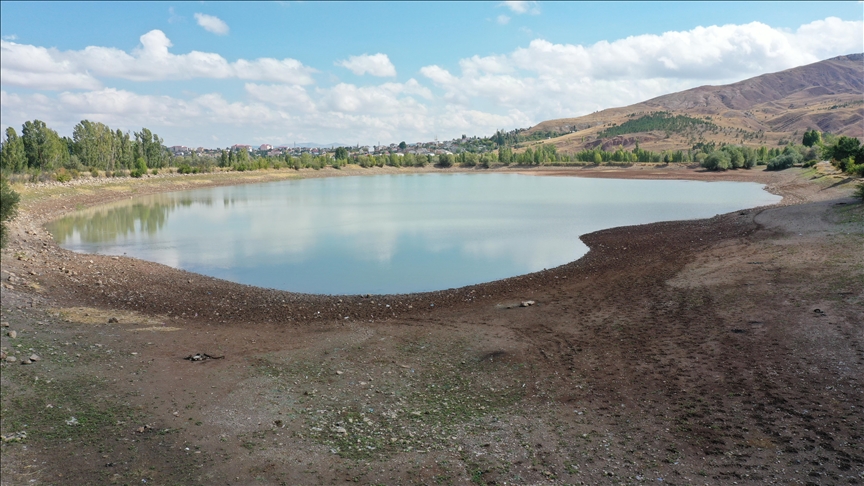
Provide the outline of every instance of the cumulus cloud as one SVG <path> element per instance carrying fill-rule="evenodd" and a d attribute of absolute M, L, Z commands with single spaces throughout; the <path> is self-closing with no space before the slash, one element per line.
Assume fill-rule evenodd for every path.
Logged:
<path fill-rule="evenodd" d="M 378 53 L 373 55 L 365 54 L 358 56 L 351 56 L 346 60 L 336 62 L 336 65 L 344 67 L 348 69 L 357 75 L 363 75 L 367 73 L 373 76 L 384 77 L 389 77 L 396 76 L 396 70 L 394 66 L 387 55 L 382 53 Z"/>
<path fill-rule="evenodd" d="M 294 85 L 264 85 L 252 83 L 245 83 L 245 89 L 252 99 L 258 101 L 275 105 L 296 112 L 308 113 L 314 111 L 316 107 L 315 104 L 306 91 L 302 86 Z"/>
<path fill-rule="evenodd" d="M 0 39 L 0 54 L 3 60 L 0 64 L 0 81 L 3 85 L 20 86 L 38 89 L 54 90 L 59 89 L 97 89 L 101 87 L 101 82 L 87 72 L 68 60 L 55 59 L 51 50 L 41 47 L 20 44 Z"/>
<path fill-rule="evenodd" d="M 829 57 L 864 50 L 861 34 L 864 22 L 828 18 L 804 25 L 793 32 L 776 29 L 762 23 L 701 27 L 686 31 L 667 32 L 660 35 L 639 35 L 613 41 L 602 41 L 589 46 L 553 43 L 539 38 L 507 54 L 463 59 L 459 62 L 461 73 L 455 74 L 437 65 L 424 66 L 420 73 L 442 90 L 446 99 L 453 103 L 475 105 L 484 98 L 489 105 L 522 110 L 535 115 L 538 119 L 582 114 L 599 109 L 635 103 L 651 97 L 708 83 L 720 84 L 810 63 Z"/>
<path fill-rule="evenodd" d="M 426 108 L 414 98 L 409 96 L 399 96 L 405 94 L 416 94 L 422 97 L 431 98 L 431 93 L 428 89 L 421 86 L 412 78 L 410 81 L 404 84 L 398 83 L 387 83 L 376 86 L 359 87 L 352 84 L 340 83 L 332 88 L 320 91 L 323 96 L 322 101 L 322 107 L 332 111 L 348 113 L 376 113 L 380 114 L 417 113 L 424 113 Z"/>
<path fill-rule="evenodd" d="M 199 25 L 207 31 L 219 35 L 227 35 L 229 32 L 229 26 L 222 20 L 215 16 L 201 13 L 195 13 L 194 17 Z"/>
<path fill-rule="evenodd" d="M 502 14 L 497 17 L 496 22 L 500 25 L 505 25 L 509 23 L 510 19 L 510 17 L 506 15 Z"/>
<path fill-rule="evenodd" d="M 539 14 L 539 8 L 536 1 L 508 0 L 509 1 L 504 1 L 497 5 L 500 7 L 502 6 L 509 9 L 516 14 L 523 14 L 528 13 L 535 14 Z"/>
<path fill-rule="evenodd" d="M 654 35 L 641 35 L 587 45 L 554 43 L 540 38 L 504 54 L 464 57 L 453 70 L 435 64 L 422 67 L 418 79 L 369 85 L 342 83 L 318 87 L 311 76 L 317 71 L 295 60 L 265 58 L 230 62 L 218 54 L 194 51 L 183 54 L 171 53 L 171 41 L 158 29 L 141 36 L 141 45 L 129 52 L 109 47 L 90 47 L 75 51 L 63 51 L 2 40 L 0 108 L 3 127 L 38 118 L 66 135 L 79 120 L 86 118 L 123 129 L 153 128 L 171 144 L 206 145 L 216 133 L 224 143 L 242 143 L 244 139 L 277 144 L 295 141 L 343 142 L 414 141 L 453 137 L 462 133 L 489 134 L 500 128 L 527 127 L 545 119 L 583 115 L 599 109 L 625 105 L 704 84 L 722 84 L 863 50 L 862 22 L 828 18 L 787 31 L 756 22 L 742 25 L 709 26 Z M 108 78 L 144 81 L 204 78 L 245 80 L 241 94 L 233 97 L 217 92 L 168 96 L 145 95 L 105 86 Z M 350 57 L 337 63 L 360 75 L 393 76 L 396 70 L 385 53 Z M 47 95 L 33 90 L 55 90 Z M 21 85 L 29 90 L 9 89 Z"/>
<path fill-rule="evenodd" d="M 199 78 L 223 79 L 232 78 L 306 85 L 314 83 L 312 76 L 316 71 L 294 59 L 261 58 L 253 60 L 240 59 L 234 62 L 229 62 L 219 54 L 195 51 L 184 54 L 170 53 L 171 42 L 161 30 L 153 30 L 140 37 L 140 45 L 130 53 L 112 47 L 89 46 L 82 50 L 66 51 L 5 41 L 0 41 L 3 59 L 0 69 L 0 81 L 3 85 L 20 86 L 41 89 L 94 89 L 101 86 L 100 78 L 118 78 L 137 81 L 177 80 Z"/>

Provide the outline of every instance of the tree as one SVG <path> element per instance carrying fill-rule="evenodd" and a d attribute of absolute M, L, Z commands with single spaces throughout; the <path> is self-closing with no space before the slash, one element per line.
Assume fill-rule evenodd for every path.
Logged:
<path fill-rule="evenodd" d="M 128 168 L 132 166 L 134 159 L 134 148 L 128 132 L 123 132 L 119 129 L 117 129 L 114 134 L 115 160 L 114 168 Z"/>
<path fill-rule="evenodd" d="M 803 156 L 791 146 L 787 146 L 780 155 L 775 157 L 767 163 L 766 168 L 768 170 L 782 170 L 791 167 L 795 164 L 802 162 Z"/>
<path fill-rule="evenodd" d="M 88 120 L 82 120 L 73 129 L 73 152 L 85 166 L 108 170 L 114 169 L 116 151 L 115 142 L 121 142 L 115 139 L 115 134 L 108 126 L 98 122 L 92 122 Z"/>
<path fill-rule="evenodd" d="M 142 132 L 135 132 L 136 152 L 136 161 L 138 156 L 145 158 L 146 166 L 152 168 L 159 168 L 164 167 L 167 155 L 163 146 L 163 140 L 157 135 L 153 133 L 147 128 L 142 128 Z"/>
<path fill-rule="evenodd" d="M 408 147 L 407 146 L 406 142 L 403 141 L 399 143 L 399 148 L 400 150 L 404 150 Z M 463 137 L 464 139 L 464 136 Z"/>
<path fill-rule="evenodd" d="M 707 155 L 701 166 L 709 170 L 722 171 L 730 169 L 732 167 L 730 155 L 726 151 L 718 150 Z"/>
<path fill-rule="evenodd" d="M 68 152 L 57 133 L 53 130 L 47 127 L 45 123 L 39 120 L 35 120 L 25 122 L 22 128 L 22 139 L 28 167 L 43 170 L 50 170 L 58 166 L 68 158 Z"/>
<path fill-rule="evenodd" d="M 0 154 L 0 168 L 5 171 L 18 172 L 23 171 L 27 163 L 23 142 L 12 127 L 6 128 L 6 136 Z"/>
<path fill-rule="evenodd" d="M 815 145 L 822 145 L 822 133 L 814 129 L 805 132 L 802 140 L 802 144 L 807 147 L 812 147 Z"/>
<path fill-rule="evenodd" d="M 825 157 L 834 161 L 841 161 L 851 157 L 855 159 L 855 164 L 864 164 L 864 151 L 859 140 L 854 137 L 840 136 L 833 145 L 826 146 L 823 154 Z"/>
<path fill-rule="evenodd" d="M 337 147 L 335 150 L 335 154 L 334 156 L 337 161 L 343 160 L 347 160 L 349 155 L 348 150 L 344 147 Z"/>
<path fill-rule="evenodd" d="M 14 216 L 17 211 L 17 207 L 20 197 L 8 184 L 4 177 L 0 181 L 0 247 L 5 247 L 7 236 L 7 229 L 5 225 L 6 221 Z"/>
<path fill-rule="evenodd" d="M 223 149 L 224 150 L 221 150 L 219 166 L 222 167 L 227 167 L 229 164 L 229 157 L 227 152 Z"/>
<path fill-rule="evenodd" d="M 505 142 L 505 133 L 500 130 L 496 132 L 495 138 L 495 142 L 498 146 L 499 147 L 503 146 Z"/>

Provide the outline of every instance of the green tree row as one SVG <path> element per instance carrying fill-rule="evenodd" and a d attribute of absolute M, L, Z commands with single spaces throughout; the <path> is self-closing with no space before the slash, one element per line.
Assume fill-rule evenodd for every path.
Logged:
<path fill-rule="evenodd" d="M 9 173 L 36 172 L 51 172 L 59 169 L 116 171 L 120 170 L 145 171 L 149 168 L 160 168 L 169 165 L 170 155 L 160 137 L 146 128 L 132 133 L 113 130 L 103 123 L 83 120 L 74 126 L 72 137 L 62 137 L 40 120 L 34 120 L 23 123 L 20 137 L 13 127 L 7 127 L 0 151 L 0 170 Z"/>

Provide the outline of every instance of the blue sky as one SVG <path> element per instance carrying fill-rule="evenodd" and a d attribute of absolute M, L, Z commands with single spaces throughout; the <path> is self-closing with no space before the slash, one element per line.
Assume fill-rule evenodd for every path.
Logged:
<path fill-rule="evenodd" d="M 153 128 L 169 145 L 216 146 L 304 141 L 358 143 L 412 141 L 490 134 L 498 128 L 526 127 L 547 119 L 576 116 L 700 85 L 721 84 L 862 50 L 864 8 L 860 2 L 715 3 L 411 2 L 343 2 L 215 3 L 1 2 L 0 31 L 3 40 L 0 78 L 2 126 L 19 129 L 24 120 L 40 118 L 66 136 L 77 121 L 86 118 L 127 130 Z"/>

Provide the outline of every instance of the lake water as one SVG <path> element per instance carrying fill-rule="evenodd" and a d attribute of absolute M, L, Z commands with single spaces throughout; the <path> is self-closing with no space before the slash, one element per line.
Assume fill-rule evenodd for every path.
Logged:
<path fill-rule="evenodd" d="M 413 174 L 310 179 L 194 190 L 148 196 L 81 211 L 50 224 L 49 229 L 62 247 L 78 252 L 129 256 L 245 284 L 299 292 L 329 294 L 402 293 L 445 289 L 494 280 L 554 267 L 577 259 L 588 251 L 578 236 L 605 228 L 670 220 L 704 218 L 744 208 L 772 204 L 781 200 L 755 183 L 601 179 L 569 177 L 542 177 L 511 174 Z"/>

